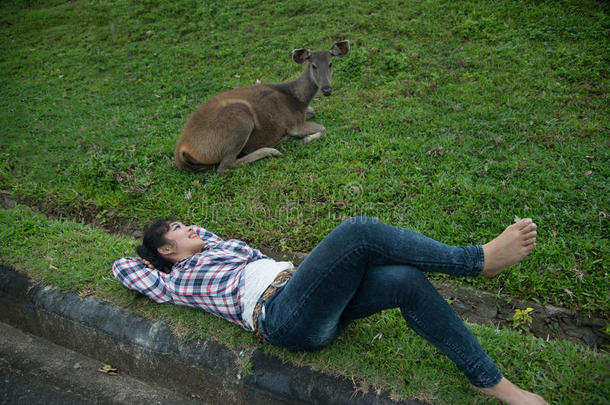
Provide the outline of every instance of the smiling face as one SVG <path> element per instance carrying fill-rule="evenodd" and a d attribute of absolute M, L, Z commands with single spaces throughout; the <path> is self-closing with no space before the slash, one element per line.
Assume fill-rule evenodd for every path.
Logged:
<path fill-rule="evenodd" d="M 159 248 L 158 249 L 159 254 L 168 260 L 174 263 L 178 261 L 191 256 L 201 251 L 205 244 L 199 236 L 190 226 L 185 226 L 183 223 L 176 221 L 169 223 L 169 231 L 166 232 L 164 236 L 167 242 L 167 243 Z"/>

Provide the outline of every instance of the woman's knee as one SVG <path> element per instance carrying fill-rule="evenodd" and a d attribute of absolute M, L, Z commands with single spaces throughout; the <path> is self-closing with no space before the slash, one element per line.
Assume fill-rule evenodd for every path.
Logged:
<path fill-rule="evenodd" d="M 362 216 L 355 217 L 352 217 L 345 220 L 334 229 L 333 233 L 340 233 L 342 238 L 353 238 L 360 241 L 365 240 L 373 235 L 380 224 L 383 225 L 380 221 L 370 217 Z"/>
<path fill-rule="evenodd" d="M 403 291 L 413 289 L 417 291 L 421 285 L 429 284 L 429 281 L 424 273 L 415 267 L 403 265 L 396 265 L 392 266 L 383 266 L 385 282 L 388 286 L 396 286 L 398 289 Z"/>
<path fill-rule="evenodd" d="M 397 265 L 393 266 L 383 266 L 375 269 L 376 273 L 376 277 L 377 290 L 382 291 L 389 299 L 393 300 L 397 305 L 402 307 L 411 305 L 424 299 L 433 293 L 434 288 L 424 273 L 415 267 L 402 265 Z"/>
<path fill-rule="evenodd" d="M 356 217 L 351 217 L 343 221 L 340 225 L 341 226 L 357 227 L 380 223 L 380 221 L 376 219 L 366 216 L 354 216 Z"/>

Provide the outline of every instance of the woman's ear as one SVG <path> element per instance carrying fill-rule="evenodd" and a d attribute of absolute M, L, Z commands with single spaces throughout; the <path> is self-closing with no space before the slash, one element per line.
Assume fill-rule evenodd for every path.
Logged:
<path fill-rule="evenodd" d="M 163 257 L 165 258 L 172 254 L 175 250 L 173 245 L 168 243 L 166 243 L 166 244 L 158 248 L 157 247 L 157 252 Z"/>

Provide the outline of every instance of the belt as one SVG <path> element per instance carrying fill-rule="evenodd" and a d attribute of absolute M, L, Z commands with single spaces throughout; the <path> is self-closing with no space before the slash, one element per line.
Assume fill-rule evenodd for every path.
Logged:
<path fill-rule="evenodd" d="M 285 285 L 294 273 L 295 271 L 294 269 L 290 269 L 281 271 L 263 293 L 255 306 L 253 313 L 253 324 L 255 337 L 261 342 L 265 340 L 259 329 L 258 324 L 258 319 L 263 306 L 264 301 L 268 299 L 281 287 Z"/>

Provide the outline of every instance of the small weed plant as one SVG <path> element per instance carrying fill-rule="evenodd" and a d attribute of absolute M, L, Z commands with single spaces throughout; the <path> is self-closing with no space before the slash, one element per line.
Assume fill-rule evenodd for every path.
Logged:
<path fill-rule="evenodd" d="M 530 315 L 534 310 L 533 308 L 529 307 L 523 310 L 517 308 L 515 313 L 511 319 L 513 323 L 513 327 L 523 329 L 528 328 L 531 324 L 533 320 L 532 316 Z"/>

